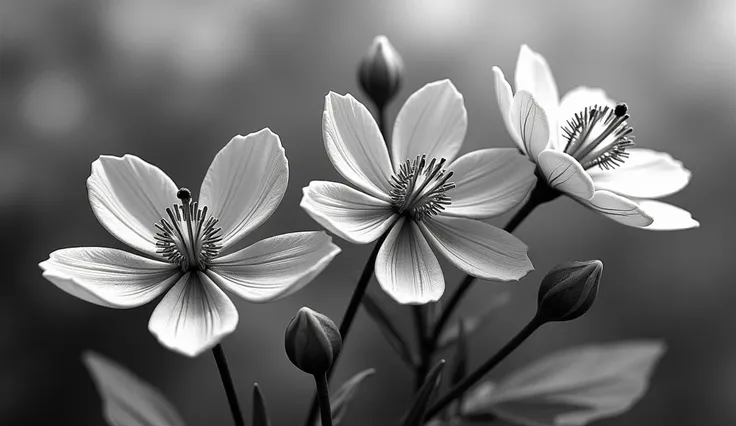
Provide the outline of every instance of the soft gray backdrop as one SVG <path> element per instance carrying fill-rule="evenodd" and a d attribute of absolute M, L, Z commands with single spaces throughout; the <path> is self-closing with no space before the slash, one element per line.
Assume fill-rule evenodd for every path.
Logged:
<path fill-rule="evenodd" d="M 319 228 L 298 206 L 302 188 L 312 179 L 339 180 L 322 148 L 320 121 L 324 95 L 330 90 L 360 96 L 355 79 L 356 64 L 375 35 L 386 34 L 403 56 L 408 74 L 390 118 L 411 92 L 436 79 L 450 78 L 465 96 L 470 128 L 463 150 L 512 146 L 496 106 L 491 67 L 498 64 L 511 77 L 520 44 L 526 43 L 547 57 L 562 93 L 580 84 L 605 87 L 611 96 L 630 105 L 637 144 L 671 153 L 694 172 L 690 186 L 669 200 L 692 211 L 702 228 L 686 232 L 655 233 L 623 227 L 564 198 L 537 209 L 516 234 L 529 245 L 536 271 L 516 285 L 478 284 L 462 308 L 465 313 L 478 312 L 496 293 L 509 292 L 512 300 L 472 342 L 472 363 L 479 364 L 517 330 L 533 312 L 537 283 L 545 271 L 563 260 L 599 258 L 606 264 L 598 305 L 580 321 L 548 326 L 499 367 L 496 376 L 556 349 L 583 343 L 635 338 L 665 338 L 670 349 L 655 374 L 649 394 L 630 412 L 600 425 L 723 425 L 736 423 L 736 337 L 733 332 L 736 285 L 733 279 L 733 173 L 736 156 L 736 5 L 732 0 L 503 2 L 459 0 L 386 1 L 226 0 L 209 1 L 19 0 L 3 2 L 0 50 L 0 226 L 3 278 L 0 287 L 0 416 L 3 424 L 102 425 L 99 399 L 79 358 L 89 348 L 114 358 L 163 390 L 190 425 L 230 424 L 231 420 L 213 360 L 208 353 L 192 360 L 163 349 L 146 330 L 153 304 L 126 312 L 101 308 L 70 297 L 43 279 L 37 266 L 54 249 L 71 246 L 121 246 L 96 221 L 87 203 L 85 181 L 97 155 L 134 153 L 168 172 L 177 183 L 196 190 L 214 154 L 236 133 L 246 134 L 268 126 L 280 135 L 290 160 L 291 182 L 281 208 L 249 241 L 284 232 Z M 339 320 L 370 248 L 336 240 L 344 252 L 308 288 L 277 304 L 253 305 L 237 300 L 241 325 L 224 343 L 245 410 L 249 415 L 251 384 L 258 380 L 266 394 L 276 426 L 301 424 L 313 383 L 290 364 L 283 351 L 283 329 L 297 309 L 305 304 Z M 338 382 L 368 366 L 379 369 L 350 408 L 346 425 L 394 424 L 411 398 L 411 378 L 365 314 L 360 312 L 336 376 Z M 462 274 L 443 263 L 450 291 Z M 393 305 L 409 330 L 408 309 Z"/>

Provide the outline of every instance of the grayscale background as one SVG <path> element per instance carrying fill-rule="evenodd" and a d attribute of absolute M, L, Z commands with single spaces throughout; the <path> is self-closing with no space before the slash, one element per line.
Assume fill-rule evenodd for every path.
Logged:
<path fill-rule="evenodd" d="M 320 122 L 324 96 L 329 90 L 359 96 L 355 75 L 358 61 L 375 35 L 386 34 L 404 58 L 408 77 L 390 113 L 391 120 L 408 95 L 428 82 L 449 77 L 464 95 L 469 114 L 469 130 L 463 150 L 512 146 L 496 104 L 491 69 L 496 64 L 512 77 L 520 44 L 526 43 L 547 57 L 562 94 L 578 85 L 603 86 L 613 98 L 629 104 L 638 145 L 672 153 L 694 173 L 689 187 L 667 200 L 691 211 L 702 226 L 692 231 L 656 233 L 624 227 L 562 198 L 535 211 L 516 233 L 528 246 L 536 271 L 517 284 L 479 283 L 461 308 L 465 314 L 478 313 L 499 294 L 509 293 L 511 300 L 485 329 L 473 336 L 471 363 L 477 366 L 517 331 L 534 312 L 537 284 L 546 271 L 561 261 L 599 258 L 606 264 L 599 300 L 590 313 L 575 322 L 545 327 L 496 370 L 496 378 L 551 351 L 583 343 L 642 338 L 666 339 L 669 349 L 653 378 L 650 392 L 626 415 L 601 421 L 599 425 L 724 425 L 736 423 L 736 281 L 734 277 L 734 171 L 736 154 L 736 4 L 733 0 L 647 1 L 492 1 L 448 0 L 381 1 L 231 0 L 195 1 L 169 0 L 9 0 L 0 5 L 0 243 L 3 275 L 0 285 L 0 423 L 8 425 L 103 425 L 98 395 L 79 357 L 88 348 L 112 357 L 164 391 L 190 425 L 232 424 L 213 358 L 208 353 L 191 360 L 162 348 L 146 328 L 154 304 L 126 311 L 97 307 L 65 294 L 42 278 L 37 264 L 55 249 L 73 246 L 122 246 L 98 224 L 88 205 L 85 182 L 98 155 L 133 153 L 163 169 L 180 185 L 196 190 L 213 156 L 236 134 L 247 134 L 267 126 L 280 135 L 290 160 L 290 185 L 280 209 L 247 242 L 285 232 L 320 229 L 298 206 L 302 187 L 315 179 L 340 180 L 323 150 Z M 276 304 L 253 305 L 233 297 L 241 315 L 238 330 L 224 341 L 244 409 L 249 417 L 252 382 L 262 384 L 276 426 L 301 424 L 312 390 L 312 380 L 290 364 L 283 350 L 283 330 L 297 309 L 305 304 L 339 321 L 370 248 L 335 240 L 344 251 L 308 288 Z M 379 373 L 364 386 L 348 412 L 345 425 L 396 424 L 411 399 L 412 378 L 363 311 L 359 314 L 337 372 L 337 383 L 365 368 L 375 367 Z M 408 332 L 412 328 L 408 308 L 389 304 Z M 444 262 L 449 293 L 462 274 Z M 507 216 L 491 221 L 502 226 Z M 369 290 L 381 293 L 374 281 Z"/>

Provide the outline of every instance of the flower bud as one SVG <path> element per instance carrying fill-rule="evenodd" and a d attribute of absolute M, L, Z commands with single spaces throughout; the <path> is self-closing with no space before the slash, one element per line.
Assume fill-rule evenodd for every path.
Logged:
<path fill-rule="evenodd" d="M 287 327 L 285 337 L 285 348 L 290 361 L 301 370 L 312 375 L 323 374 L 327 372 L 340 352 L 342 345 L 342 340 L 337 326 L 328 317 L 303 306 Z"/>
<path fill-rule="evenodd" d="M 590 309 L 596 297 L 604 265 L 598 259 L 590 261 L 583 261 L 565 262 L 554 267 L 542 280 L 538 296 L 538 310 L 537 315 L 540 320 L 547 321 L 568 321 L 580 317 Z"/>
<path fill-rule="evenodd" d="M 398 53 L 385 36 L 377 36 L 374 40 L 367 53 L 361 61 L 359 68 L 358 77 L 361 88 L 375 104 L 379 108 L 383 108 L 399 91 L 403 78 L 404 67 L 403 61 Z"/>

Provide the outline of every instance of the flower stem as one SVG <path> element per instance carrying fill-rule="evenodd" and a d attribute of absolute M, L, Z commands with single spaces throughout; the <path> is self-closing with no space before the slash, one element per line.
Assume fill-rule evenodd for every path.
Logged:
<path fill-rule="evenodd" d="M 217 344 L 212 350 L 221 378 L 231 411 L 236 426 L 245 426 L 244 420 L 238 401 L 237 396 L 224 351 L 221 344 Z"/>
<path fill-rule="evenodd" d="M 387 234 L 383 234 L 376 242 L 372 252 L 365 265 L 347 308 L 339 328 L 340 333 L 344 347 L 347 336 L 366 290 L 368 284 L 373 276 L 376 259 L 381 246 Z M 306 426 L 312 426 L 316 420 L 318 404 L 318 395 L 315 395 L 312 401 L 307 419 Z M 326 372 L 326 380 L 329 380 L 339 359 L 339 355 L 333 362 L 332 367 Z"/>
<path fill-rule="evenodd" d="M 437 414 L 454 400 L 463 394 L 511 353 L 537 329 L 545 322 L 535 316 L 521 331 L 508 342 L 493 356 L 454 387 L 443 397 L 428 410 L 425 419 L 429 419 Z"/>
<path fill-rule="evenodd" d="M 426 376 L 429 371 L 429 366 L 431 351 L 428 347 L 429 341 L 426 335 L 426 326 L 424 305 L 413 305 L 411 307 L 414 318 L 417 335 L 417 339 L 421 360 L 415 372 L 415 391 L 419 391 L 423 384 Z"/>
<path fill-rule="evenodd" d="M 316 384 L 317 395 L 321 414 L 321 426 L 332 426 L 332 418 L 329 395 L 329 388 L 327 374 L 316 374 L 314 376 Z"/>

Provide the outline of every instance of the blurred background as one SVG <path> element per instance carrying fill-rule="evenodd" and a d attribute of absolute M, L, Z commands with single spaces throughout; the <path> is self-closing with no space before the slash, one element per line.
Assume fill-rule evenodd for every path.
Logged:
<path fill-rule="evenodd" d="M 215 0 L 211 1 L 149 0 L 14 0 L 2 3 L 0 54 L 0 229 L 4 277 L 0 286 L 0 416 L 3 424 L 103 425 L 99 398 L 79 356 L 89 348 L 113 358 L 164 391 L 190 425 L 232 424 L 213 358 L 207 353 L 193 360 L 165 350 L 146 329 L 154 304 L 127 311 L 100 308 L 71 297 L 44 280 L 37 265 L 55 249 L 73 246 L 122 246 L 98 224 L 88 205 L 85 183 L 92 162 L 101 154 L 135 154 L 165 170 L 179 185 L 197 189 L 213 156 L 236 134 L 247 134 L 267 126 L 280 135 L 290 161 L 290 185 L 280 209 L 248 242 L 285 232 L 320 229 L 298 206 L 302 187 L 316 179 L 340 180 L 323 150 L 320 122 L 324 96 L 329 90 L 359 96 L 355 68 L 375 35 L 386 34 L 405 60 L 407 75 L 401 94 L 389 111 L 391 120 L 409 94 L 434 79 L 450 78 L 464 95 L 470 124 L 463 152 L 481 148 L 512 146 L 496 104 L 491 67 L 496 64 L 512 77 L 520 44 L 526 43 L 547 57 L 562 94 L 579 84 L 604 87 L 612 98 L 628 102 L 638 145 L 671 153 L 694 172 L 689 187 L 667 200 L 691 211 L 702 227 L 691 231 L 658 233 L 623 227 L 564 198 L 540 207 L 516 232 L 529 247 L 536 271 L 516 284 L 480 283 L 462 306 L 462 313 L 476 313 L 500 294 L 510 294 L 510 301 L 471 342 L 471 363 L 477 366 L 517 331 L 534 312 L 537 284 L 546 271 L 563 260 L 601 258 L 607 267 L 597 305 L 582 320 L 549 326 L 522 346 L 491 375 L 496 378 L 550 351 L 584 343 L 649 337 L 666 340 L 669 349 L 655 373 L 649 392 L 628 414 L 598 422 L 602 425 L 724 425 L 736 423 L 736 308 L 736 283 L 733 278 L 734 198 L 732 174 L 736 157 L 736 6 L 733 0 L 559 2 L 442 0 L 386 1 Z M 261 383 L 276 425 L 302 424 L 314 382 L 290 364 L 283 350 L 283 329 L 299 307 L 305 304 L 339 321 L 370 249 L 335 239 L 344 251 L 308 288 L 276 304 L 256 305 L 234 298 L 240 314 L 239 328 L 223 342 L 247 416 L 253 381 Z M 335 376 L 337 384 L 364 368 L 375 367 L 379 373 L 363 386 L 344 423 L 352 425 L 395 424 L 412 398 L 412 377 L 362 310 Z M 408 308 L 390 303 L 373 282 L 369 289 L 385 301 L 407 331 L 412 328 Z M 444 262 L 449 295 L 462 275 Z M 501 226 L 508 216 L 491 222 Z"/>

